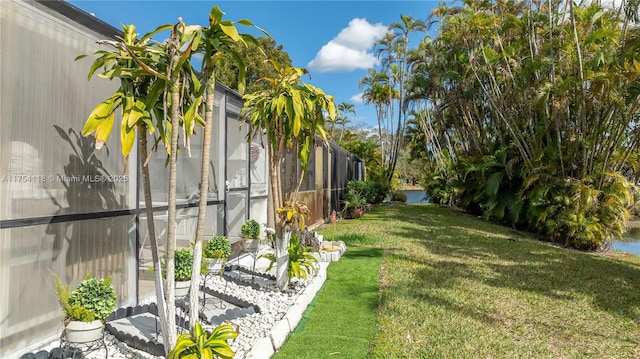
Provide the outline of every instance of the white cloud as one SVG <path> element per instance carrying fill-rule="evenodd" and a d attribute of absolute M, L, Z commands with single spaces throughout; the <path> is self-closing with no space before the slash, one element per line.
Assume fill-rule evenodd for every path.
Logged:
<path fill-rule="evenodd" d="M 379 61 L 370 50 L 372 49 L 375 41 L 383 37 L 386 33 L 388 28 L 380 23 L 372 25 L 365 19 L 355 18 L 349 22 L 347 27 L 341 30 L 337 36 L 322 47 L 313 60 L 308 63 L 307 67 L 315 71 L 322 72 L 345 72 L 352 71 L 356 69 L 367 69 L 377 65 Z"/>
<path fill-rule="evenodd" d="M 363 93 L 359 93 L 359 94 L 354 95 L 348 100 L 351 102 L 355 104 L 362 104 L 363 102 L 363 101 L 362 97 Z"/>

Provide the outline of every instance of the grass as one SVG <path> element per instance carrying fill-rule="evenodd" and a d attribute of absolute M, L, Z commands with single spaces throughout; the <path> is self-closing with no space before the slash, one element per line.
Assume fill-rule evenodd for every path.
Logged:
<path fill-rule="evenodd" d="M 341 221 L 336 228 L 328 227 L 323 232 L 326 239 L 345 240 L 350 246 L 342 260 L 329 266 L 330 276 L 303 330 L 290 338 L 277 358 L 293 357 L 396 358 L 640 358 L 640 261 L 638 257 L 615 254 L 595 254 L 563 249 L 533 240 L 525 234 L 472 217 L 452 209 L 426 205 L 394 205 L 377 207 L 360 220 Z M 362 257 L 355 254 L 377 249 L 384 251 L 380 273 L 376 268 L 377 257 Z M 376 309 L 371 303 L 372 295 L 371 275 L 380 283 Z M 366 281 L 354 280 L 340 284 L 356 271 L 365 278 L 364 268 L 371 268 Z M 375 333 L 369 334 L 375 314 Z M 364 294 L 358 306 L 358 293 Z"/>
<path fill-rule="evenodd" d="M 336 356 L 346 358 L 362 358 L 366 356 L 371 341 L 376 332 L 375 315 L 378 301 L 379 283 L 379 270 L 382 257 L 382 250 L 378 248 L 355 247 L 348 250 L 339 261 L 330 265 L 327 272 L 327 279 L 323 288 L 310 306 L 314 310 L 308 310 L 300 324 L 291 335 L 287 343 L 274 358 L 323 358 Z"/>

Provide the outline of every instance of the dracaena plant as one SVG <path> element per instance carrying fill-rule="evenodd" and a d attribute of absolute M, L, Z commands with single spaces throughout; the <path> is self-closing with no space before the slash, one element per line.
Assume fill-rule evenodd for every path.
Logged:
<path fill-rule="evenodd" d="M 316 269 L 315 264 L 317 263 L 317 259 L 310 253 L 308 248 L 300 244 L 298 234 L 294 234 L 291 239 L 290 245 L 286 248 L 289 256 L 287 272 L 289 281 L 294 277 L 305 280 L 309 274 L 316 274 Z M 261 254 L 259 258 L 265 258 L 271 261 L 270 266 L 266 269 L 267 273 L 277 261 L 276 256 L 270 253 Z"/>
<path fill-rule="evenodd" d="M 107 141 L 113 129 L 118 107 L 123 111 L 120 126 L 120 138 L 122 154 L 126 161 L 133 148 L 137 133 L 140 144 L 140 158 L 144 163 L 141 170 L 147 218 L 152 249 L 153 265 L 156 275 L 156 295 L 158 302 L 160 321 L 165 343 L 175 343 L 175 337 L 173 281 L 174 277 L 173 266 L 175 245 L 176 161 L 178 132 L 182 127 L 187 141 L 195 122 L 202 124 L 198 109 L 201 99 L 197 94 L 200 86 L 190 62 L 190 57 L 194 49 L 198 48 L 201 35 L 201 26 L 186 26 L 181 19 L 177 24 L 160 26 L 155 30 L 140 37 L 135 32 L 135 25 L 123 26 L 123 36 L 114 41 L 110 40 L 98 41 L 106 48 L 93 54 L 98 57 L 91 66 L 88 74 L 89 80 L 97 72 L 99 76 L 111 80 L 116 79 L 120 81 L 120 86 L 113 95 L 96 106 L 86 121 L 82 131 L 83 136 L 94 135 L 96 149 L 100 149 Z M 163 142 L 169 156 L 169 180 L 168 197 L 168 220 L 166 258 L 168 266 L 166 296 L 163 292 L 160 274 L 160 263 L 154 226 L 148 166 L 147 132 L 156 139 Z M 168 41 L 162 43 L 151 40 L 153 36 L 165 30 L 171 31 Z M 168 354 L 170 344 L 165 347 Z M 77 60 L 86 56 L 82 54 Z"/>
<path fill-rule="evenodd" d="M 224 324 L 217 327 L 212 331 L 210 335 L 206 332 L 200 323 L 196 322 L 192 333 L 186 334 L 180 334 L 173 349 L 168 355 L 168 359 L 189 358 L 217 358 L 228 359 L 233 358 L 235 355 L 227 340 L 234 339 L 238 336 L 238 332 L 234 330 L 232 326 L 228 324 Z"/>

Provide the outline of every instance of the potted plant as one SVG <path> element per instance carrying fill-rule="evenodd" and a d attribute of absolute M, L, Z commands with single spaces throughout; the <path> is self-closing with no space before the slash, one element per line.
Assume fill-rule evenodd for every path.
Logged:
<path fill-rule="evenodd" d="M 187 295 L 190 288 L 192 269 L 194 258 L 192 250 L 188 248 L 175 249 L 174 256 L 174 267 L 175 289 L 175 297 L 183 297 Z M 165 278 L 166 272 L 166 263 L 163 257 L 161 261 L 162 273 L 162 277 Z M 208 272 L 207 268 L 208 262 L 203 260 L 201 268 L 201 274 L 204 274 Z M 153 266 L 147 266 L 147 270 L 152 273 L 154 272 Z"/>
<path fill-rule="evenodd" d="M 116 303 L 116 295 L 113 286 L 110 281 L 110 276 L 103 279 L 94 279 L 90 273 L 83 281 L 81 281 L 75 290 L 71 292 L 68 285 L 65 287 L 57 277 L 56 280 L 56 286 L 59 302 L 65 315 L 64 323 L 65 327 L 63 334 L 66 341 L 72 343 L 85 343 L 94 341 L 101 338 L 104 326 L 104 319 L 110 315 L 115 307 Z"/>
<path fill-rule="evenodd" d="M 258 222 L 252 219 L 251 219 L 244 222 L 241 228 L 241 234 L 243 238 L 248 239 L 258 239 L 260 235 L 260 226 Z"/>
<path fill-rule="evenodd" d="M 244 251 L 254 251 L 258 249 L 259 245 L 259 239 L 261 230 L 260 225 L 257 221 L 252 219 L 245 221 L 241 227 L 241 235 L 244 240 Z"/>
<path fill-rule="evenodd" d="M 175 272 L 175 297 L 183 297 L 187 295 L 190 290 L 193 261 L 193 252 L 188 248 L 181 248 L 175 250 L 174 268 Z"/>
<path fill-rule="evenodd" d="M 226 262 L 231 253 L 231 245 L 229 241 L 226 237 L 222 236 L 214 236 L 208 241 L 204 247 L 203 253 L 204 257 L 210 260 L 210 265 L 209 263 L 208 269 L 212 271 L 222 271 L 223 264 Z"/>
<path fill-rule="evenodd" d="M 344 211 L 346 211 L 350 218 L 356 219 L 362 217 L 364 214 L 366 203 L 367 205 L 366 199 L 363 194 L 359 191 L 353 189 L 349 189 L 345 194 L 343 201 L 344 207 Z"/>

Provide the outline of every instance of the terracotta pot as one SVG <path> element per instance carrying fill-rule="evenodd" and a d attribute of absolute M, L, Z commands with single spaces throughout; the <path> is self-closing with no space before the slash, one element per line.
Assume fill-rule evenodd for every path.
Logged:
<path fill-rule="evenodd" d="M 357 219 L 363 216 L 364 214 L 364 209 L 362 208 L 350 208 L 349 210 L 349 214 L 350 218 L 355 219 Z"/>
<path fill-rule="evenodd" d="M 102 320 L 96 320 L 89 322 L 76 321 L 72 320 L 65 327 L 65 341 L 72 343 L 85 343 L 95 341 L 101 338 L 104 326 Z"/>

